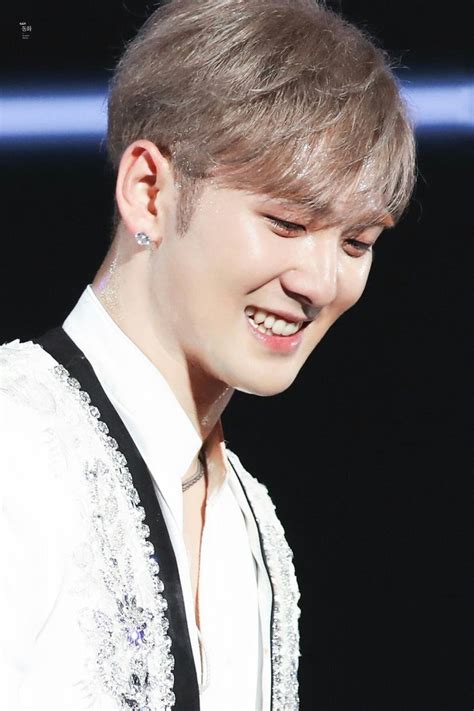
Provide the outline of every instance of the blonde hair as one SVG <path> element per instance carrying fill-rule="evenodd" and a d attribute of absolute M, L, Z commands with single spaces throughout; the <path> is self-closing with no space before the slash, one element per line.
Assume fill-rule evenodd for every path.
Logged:
<path fill-rule="evenodd" d="M 178 231 L 186 232 L 198 194 L 208 178 L 214 178 L 224 186 L 264 194 L 298 205 L 310 218 L 316 214 L 337 217 L 341 209 L 378 215 L 386 212 L 396 221 L 407 205 L 414 184 L 415 158 L 413 133 L 388 57 L 366 34 L 314 0 L 171 0 L 154 11 L 125 49 L 109 84 L 107 152 L 111 167 L 117 172 L 123 151 L 136 139 L 149 138 L 170 160 L 179 190 Z M 115 205 L 114 230 L 121 218 Z"/>

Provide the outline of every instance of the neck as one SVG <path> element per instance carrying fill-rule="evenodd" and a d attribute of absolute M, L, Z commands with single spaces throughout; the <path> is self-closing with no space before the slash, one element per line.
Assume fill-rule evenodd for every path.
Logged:
<path fill-rule="evenodd" d="M 131 242 L 123 244 L 119 242 L 109 252 L 91 284 L 95 294 L 109 314 L 121 329 L 161 372 L 204 442 L 215 427 L 232 396 L 234 390 L 226 384 L 212 377 L 195 361 L 185 354 L 166 319 L 159 316 L 169 312 L 169 305 L 166 300 L 166 295 L 162 295 L 160 304 L 159 293 L 154 292 L 154 302 L 150 299 L 148 259 L 146 250 L 136 253 Z"/>

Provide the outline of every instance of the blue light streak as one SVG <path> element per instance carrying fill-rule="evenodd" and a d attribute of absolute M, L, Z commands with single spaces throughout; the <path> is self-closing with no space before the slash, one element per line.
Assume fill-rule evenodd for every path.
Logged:
<path fill-rule="evenodd" d="M 0 101 L 0 143 L 3 148 L 25 147 L 68 144 L 105 143 L 107 121 L 107 89 L 79 87 L 73 90 L 62 87 L 52 90 L 51 86 L 43 88 L 39 87 L 25 89 L 4 89 Z M 426 78 L 401 81 L 401 88 L 418 135 L 437 134 L 442 137 L 452 133 L 474 133 L 474 81 L 462 80 L 431 80 Z"/>
<path fill-rule="evenodd" d="M 474 131 L 474 81 L 421 80 L 413 79 L 402 83 L 402 92 L 408 107 L 410 115 L 419 134 L 436 129 L 450 131 L 464 131 L 468 133 Z"/>

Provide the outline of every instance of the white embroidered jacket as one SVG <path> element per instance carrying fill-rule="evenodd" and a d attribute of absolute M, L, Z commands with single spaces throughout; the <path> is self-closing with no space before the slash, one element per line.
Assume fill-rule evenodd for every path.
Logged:
<path fill-rule="evenodd" d="M 159 515 L 150 514 L 148 498 L 141 500 L 132 464 L 127 460 L 93 399 L 92 393 L 37 343 L 15 340 L 0 347 L 1 538 L 1 572 L 0 595 L 1 624 L 0 709 L 101 709 L 128 709 L 148 711 L 199 709 L 192 663 L 186 666 L 186 641 L 179 638 L 182 609 L 171 592 L 180 584 L 171 577 L 168 588 L 164 581 L 167 542 L 157 526 Z M 228 461 L 249 502 L 256 521 L 273 590 L 272 640 L 272 711 L 295 711 L 298 707 L 297 673 L 299 652 L 299 594 L 290 550 L 266 488 L 247 472 L 236 455 L 227 448 Z"/>

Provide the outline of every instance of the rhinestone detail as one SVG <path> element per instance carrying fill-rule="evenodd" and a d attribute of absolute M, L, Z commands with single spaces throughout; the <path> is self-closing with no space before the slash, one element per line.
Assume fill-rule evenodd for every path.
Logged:
<path fill-rule="evenodd" d="M 293 554 L 286 540 L 283 527 L 275 512 L 275 507 L 269 495 L 266 487 L 246 471 L 235 453 L 227 450 L 227 454 L 232 461 L 238 463 L 237 471 L 242 480 L 260 530 L 264 552 L 274 592 L 271 638 L 272 642 L 272 711 L 297 711 L 299 707 L 298 679 L 299 643 L 299 634 L 298 621 L 301 613 L 298 603 L 300 596 L 293 561 Z"/>
<path fill-rule="evenodd" d="M 152 543 L 148 539 L 151 530 L 144 522 L 146 515 L 135 487 L 124 455 L 119 451 L 117 441 L 109 436 L 107 425 L 101 420 L 98 408 L 90 404 L 91 398 L 61 364 L 53 368 L 53 373 L 75 398 L 84 410 L 95 433 L 101 440 L 110 459 L 111 467 L 99 458 L 87 463 L 84 474 L 88 489 L 93 533 L 98 544 L 103 563 L 100 571 L 103 582 L 113 601 L 112 612 L 107 614 L 102 610 L 86 608 L 82 610 L 79 621 L 82 631 L 95 646 L 96 658 L 91 669 L 100 686 L 118 702 L 118 708 L 129 711 L 171 711 L 175 703 L 173 670 L 174 658 L 171 652 L 172 643 L 168 633 L 169 622 L 165 613 L 169 605 L 163 595 L 164 586 L 159 576 L 159 566 Z M 152 581 L 152 604 L 147 608 L 138 601 L 139 590 L 134 571 L 131 551 L 126 544 L 131 532 L 127 531 L 126 538 L 123 522 L 118 514 L 123 495 L 140 545 L 144 566 Z"/>
<path fill-rule="evenodd" d="M 151 239 L 146 233 L 142 232 L 136 232 L 135 234 L 135 238 L 138 244 L 143 246 L 147 246 L 151 243 Z"/>

